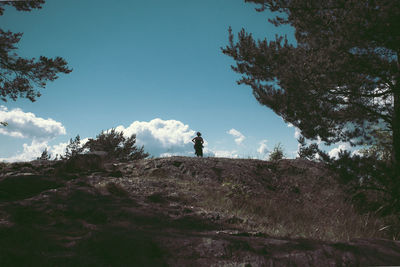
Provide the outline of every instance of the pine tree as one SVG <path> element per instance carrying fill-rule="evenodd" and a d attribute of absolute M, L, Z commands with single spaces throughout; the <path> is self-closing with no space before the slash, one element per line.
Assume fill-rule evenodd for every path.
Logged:
<path fill-rule="evenodd" d="M 70 138 L 70 143 L 67 145 L 65 155 L 62 157 L 60 158 L 65 159 L 69 159 L 77 155 L 82 153 L 84 149 L 81 144 L 80 136 L 78 134 L 75 138 L 75 139 Z"/>
<path fill-rule="evenodd" d="M 378 131 L 373 132 L 372 134 L 373 136 L 377 141 L 374 145 L 364 148 L 359 151 L 364 157 L 371 157 L 381 161 L 390 162 L 392 157 L 392 137 L 390 136 L 390 132 L 377 130 Z"/>
<path fill-rule="evenodd" d="M 282 159 L 283 159 L 284 155 L 283 148 L 281 144 L 279 142 L 274 148 L 272 152 L 271 152 L 269 156 L 269 160 L 276 161 Z"/>
<path fill-rule="evenodd" d="M 50 160 L 51 156 L 48 152 L 47 148 L 45 148 L 45 149 L 42 153 L 40 157 L 36 158 L 39 160 L 43 160 L 47 161 Z"/>
<path fill-rule="evenodd" d="M 70 73 L 72 70 L 67 67 L 67 63 L 62 57 L 57 57 L 53 59 L 42 56 L 38 59 L 32 58 L 25 58 L 18 56 L 15 51 L 18 43 L 22 37 L 22 33 L 14 33 L 0 29 L 0 96 L 1 100 L 5 101 L 9 98 L 15 101 L 19 97 L 27 98 L 33 102 L 42 94 L 34 87 L 45 88 L 47 81 L 53 81 L 58 78 L 57 73 Z M 11 5 L 19 11 L 30 11 L 33 9 L 40 9 L 45 1 L 43 0 L 31 0 L 27 1 L 0 1 L 0 16 L 3 15 L 6 5 Z"/>
<path fill-rule="evenodd" d="M 268 10 L 281 12 L 270 22 L 277 26 L 288 24 L 295 28 L 296 44 L 291 44 L 286 37 L 278 36 L 273 40 L 256 40 L 243 29 L 239 33 L 236 43 L 231 29 L 229 29 L 229 45 L 222 49 L 223 53 L 232 57 L 236 62 L 233 70 L 243 75 L 237 83 L 251 86 L 255 97 L 262 104 L 270 108 L 284 119 L 300 129 L 303 136 L 314 140 L 319 137 L 327 144 L 343 141 L 352 144 L 372 144 L 376 141 L 370 133 L 378 129 L 392 132 L 392 162 L 400 171 L 400 66 L 399 62 L 400 46 L 400 6 L 398 1 L 384 0 L 247 0 L 244 1 L 259 4 L 258 12 Z"/>
<path fill-rule="evenodd" d="M 139 148 L 135 146 L 136 140 L 136 136 L 134 134 L 127 138 L 124 136 L 123 131 L 119 132 L 114 129 L 109 130 L 111 131 L 106 132 L 102 131 L 99 135 L 96 136 L 96 139 L 91 139 L 85 144 L 84 149 L 88 149 L 90 152 L 99 151 L 103 151 L 107 153 L 107 160 L 114 160 L 125 161 L 132 160 L 147 158 L 149 154 L 144 152 L 143 146 Z"/>
<path fill-rule="evenodd" d="M 306 140 L 303 136 L 301 136 L 297 139 L 298 141 L 300 146 L 299 147 L 298 155 L 300 159 L 301 158 L 311 160 L 315 160 L 317 155 L 319 151 L 319 148 L 317 143 L 313 143 L 309 145 L 307 145 Z"/>

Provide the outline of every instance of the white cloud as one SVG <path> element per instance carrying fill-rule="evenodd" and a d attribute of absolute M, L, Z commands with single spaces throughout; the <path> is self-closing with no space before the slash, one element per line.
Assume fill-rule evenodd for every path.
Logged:
<path fill-rule="evenodd" d="M 330 150 L 328 153 L 330 157 L 337 158 L 340 151 L 349 150 L 351 148 L 349 144 L 345 143 L 341 143 L 337 146 L 339 147 L 336 147 Z"/>
<path fill-rule="evenodd" d="M 58 155 L 59 157 L 65 155 L 66 148 L 69 142 L 61 143 L 51 146 L 48 144 L 48 140 L 43 141 L 41 140 L 33 139 L 30 145 L 26 144 L 27 143 L 23 144 L 23 151 L 14 156 L 6 158 L 0 158 L 0 162 L 3 161 L 9 162 L 28 161 L 34 160 L 41 156 L 42 153 L 46 148 L 52 159 L 53 159 Z M 83 145 L 90 139 L 86 138 L 81 140 L 81 145 Z"/>
<path fill-rule="evenodd" d="M 13 156 L 6 158 L 0 158 L 0 161 L 16 162 L 17 161 L 29 161 L 35 159 L 40 156 L 44 149 L 48 149 L 49 153 L 54 154 L 64 154 L 62 152 L 65 148 L 67 144 L 61 144 L 50 147 L 48 144 L 49 141 L 59 135 L 67 134 L 65 128 L 61 123 L 50 118 L 46 119 L 38 117 L 34 114 L 30 112 L 25 112 L 18 108 L 10 110 L 4 106 L 0 106 L 0 121 L 5 121 L 8 125 L 4 127 L 0 127 L 0 134 L 18 138 L 28 138 L 32 140 L 31 144 L 23 143 L 23 151 Z"/>
<path fill-rule="evenodd" d="M 175 120 L 164 120 L 157 118 L 148 122 L 142 121 L 136 121 L 126 128 L 122 126 L 115 127 L 117 131 L 123 131 L 125 136 L 131 136 L 132 134 L 136 134 L 136 144 L 140 146 L 144 145 L 145 151 L 156 157 L 160 156 L 181 155 L 190 155 L 194 153 L 193 144 L 191 141 L 195 135 L 195 131 L 190 129 L 188 125 L 186 125 L 179 121 Z"/>
<path fill-rule="evenodd" d="M 294 136 L 297 140 L 301 135 L 301 132 L 299 128 L 295 127 L 292 123 L 288 123 L 287 126 L 287 127 L 292 128 L 294 128 L 295 129 Z"/>
<path fill-rule="evenodd" d="M 153 156 L 158 157 L 166 157 L 178 155 L 190 156 L 194 156 L 194 150 L 192 140 L 195 135 L 196 131 L 190 129 L 189 125 L 186 125 L 180 121 L 174 120 L 164 120 L 157 118 L 148 122 L 144 121 L 136 121 L 126 128 L 122 126 L 115 127 L 117 131 L 123 131 L 125 136 L 131 136 L 132 134 L 136 134 L 136 144 L 140 146 L 144 145 L 144 150 Z M 211 149 L 207 147 L 208 144 L 206 138 L 203 153 L 205 157 L 218 157 L 239 158 L 238 150 Z M 228 133 L 233 135 L 241 140 L 234 142 L 241 143 L 245 138 L 241 133 L 234 129 L 231 129 Z"/>
<path fill-rule="evenodd" d="M 301 132 L 299 128 L 295 127 L 292 123 L 288 123 L 287 126 L 290 128 L 294 128 L 294 137 L 297 141 L 300 138 L 301 134 Z M 299 155 L 299 153 L 301 145 L 299 143 L 297 146 L 297 151 L 292 151 L 291 153 L 294 157 L 298 157 Z"/>
<path fill-rule="evenodd" d="M 319 146 L 322 142 L 322 140 L 320 136 L 318 136 L 317 139 L 317 143 Z"/>
<path fill-rule="evenodd" d="M 300 129 L 299 129 L 296 127 L 295 126 L 295 130 L 294 137 L 297 139 L 299 139 L 301 135 L 301 133 Z"/>
<path fill-rule="evenodd" d="M 65 155 L 66 148 L 69 143 L 70 142 L 65 142 L 67 143 L 60 143 L 56 145 L 54 145 L 50 148 L 48 148 L 49 153 L 54 157 L 57 155 L 60 157 Z"/>
<path fill-rule="evenodd" d="M 294 137 L 297 141 L 301 136 L 301 130 L 293 125 L 294 124 L 288 123 L 287 126 L 291 128 L 293 127 L 294 129 Z M 300 142 L 297 146 L 297 151 L 294 151 L 290 152 L 295 158 L 299 156 L 299 152 L 301 147 Z M 317 136 L 317 145 L 320 145 L 322 142 L 322 140 L 320 136 Z M 307 145 L 309 145 L 312 143 L 314 143 L 314 141 L 311 141 L 307 139 L 305 139 Z M 316 157 L 319 158 L 319 156 L 317 153 Z"/>
<path fill-rule="evenodd" d="M 268 140 L 265 139 L 263 140 L 258 144 L 260 145 L 257 150 L 258 153 L 262 155 L 265 155 L 269 153 L 270 152 L 267 145 Z"/>
<path fill-rule="evenodd" d="M 7 158 L 0 158 L 0 161 L 14 162 L 19 161 L 29 161 L 35 159 L 40 156 L 45 148 L 47 148 L 47 142 L 42 142 L 35 140 L 34 139 L 30 145 L 26 144 L 23 144 L 23 152 L 18 154 L 18 155 Z"/>
<path fill-rule="evenodd" d="M 115 127 L 117 131 L 123 131 L 125 136 L 131 136 L 132 134 L 136 134 L 136 146 L 144 146 L 145 151 L 156 157 L 161 157 L 177 155 L 194 156 L 194 151 L 193 144 L 191 141 L 195 135 L 195 131 L 191 129 L 186 125 L 179 121 L 175 120 L 164 120 L 157 118 L 148 122 L 144 121 L 136 121 L 126 128 L 122 126 Z M 49 140 L 44 140 L 44 141 L 34 138 L 31 145 L 25 144 L 23 152 L 15 156 L 7 158 L 0 158 L 3 161 L 27 161 L 35 159 L 41 155 L 42 152 L 46 147 L 53 159 L 56 154 L 64 156 L 66 147 L 70 142 L 61 143 L 51 146 L 47 145 Z M 204 156 L 210 156 L 215 155 L 215 153 L 205 147 L 204 152 Z M 80 140 L 82 145 L 86 143 L 89 138 L 84 138 Z M 205 146 L 207 145 L 207 141 L 205 139 Z"/>
<path fill-rule="evenodd" d="M 338 153 L 339 155 L 340 150 L 344 151 L 346 150 L 350 152 L 351 152 L 351 156 L 357 156 L 355 155 L 362 156 L 362 154 L 360 151 L 360 149 L 354 149 L 354 148 L 349 145 L 351 144 L 345 143 L 340 143 L 338 146 L 330 150 L 328 153 L 330 157 L 338 158 Z"/>
<path fill-rule="evenodd" d="M 217 150 L 213 151 L 213 153 L 215 157 L 232 158 L 239 158 L 238 151 L 234 150 L 230 151 L 231 150 Z"/>
<path fill-rule="evenodd" d="M 0 121 L 4 121 L 9 124 L 5 127 L 0 127 L 0 134 L 21 138 L 32 138 L 38 141 L 42 141 L 51 139 L 55 137 L 66 133 L 65 127 L 61 123 L 54 120 L 50 118 L 46 119 L 41 118 L 30 112 L 25 112 L 18 108 L 9 110 L 4 106 L 0 106 Z"/>
<path fill-rule="evenodd" d="M 187 125 L 177 120 L 164 120 L 157 118 L 150 121 L 135 121 L 126 127 L 121 125 L 114 128 L 118 131 L 123 131 L 125 136 L 136 135 L 136 145 L 139 147 L 143 145 L 145 151 L 156 157 L 165 157 L 178 155 L 185 156 L 194 156 L 194 150 L 192 140 L 196 132 Z M 34 137 L 31 144 L 23 144 L 23 151 L 17 155 L 7 158 L 0 158 L 0 160 L 11 161 L 27 161 L 35 159 L 40 156 L 44 149 L 47 149 L 53 158 L 57 155 L 64 155 L 66 147 L 70 142 L 63 142 L 53 145 L 49 145 L 50 139 L 46 140 Z M 269 151 L 267 147 L 267 140 L 262 140 L 259 145 L 246 152 L 242 151 L 242 149 L 234 150 L 228 148 L 220 147 L 209 148 L 206 137 L 202 136 L 205 138 L 204 157 L 217 157 L 238 158 L 244 155 L 251 155 L 257 151 L 260 154 L 267 154 Z M 238 130 L 231 129 L 228 133 L 234 136 L 236 144 L 241 144 L 245 138 Z M 82 138 L 81 145 L 87 142 L 88 138 Z M 259 158 L 255 153 L 252 158 Z"/>
<path fill-rule="evenodd" d="M 363 156 L 363 155 L 360 150 L 361 149 L 357 149 L 353 151 L 351 155 L 354 156 Z"/>
<path fill-rule="evenodd" d="M 57 144 L 50 147 L 50 146 L 47 147 L 48 151 L 52 156 L 52 158 L 56 157 L 57 154 L 60 158 L 60 156 L 64 156 L 66 151 L 66 148 L 70 142 L 68 141 L 69 142 L 61 143 Z M 89 138 L 85 138 L 80 140 L 80 145 L 83 146 L 89 141 Z"/>
<path fill-rule="evenodd" d="M 244 140 L 245 138 L 245 136 L 241 133 L 235 129 L 232 128 L 232 129 L 227 132 L 229 134 L 235 137 L 236 137 L 235 140 L 236 144 L 240 145 Z"/>

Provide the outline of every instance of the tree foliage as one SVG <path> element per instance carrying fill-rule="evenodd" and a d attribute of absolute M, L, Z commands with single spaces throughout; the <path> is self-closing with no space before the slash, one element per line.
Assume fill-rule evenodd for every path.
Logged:
<path fill-rule="evenodd" d="M 5 6 L 10 5 L 8 6 L 13 6 L 16 10 L 21 11 L 30 11 L 33 9 L 41 9 L 43 4 L 45 3 L 45 0 L 31 0 L 27 1 L 2 1 L 0 4 L 0 15 L 3 15 L 5 8 Z"/>
<path fill-rule="evenodd" d="M 75 138 L 75 139 L 70 138 L 70 143 L 67 145 L 65 155 L 60 158 L 64 159 L 69 159 L 77 155 L 82 153 L 84 149 L 81 143 L 80 137 L 78 134 Z"/>
<path fill-rule="evenodd" d="M 340 150 L 337 157 L 332 157 L 327 153 L 319 148 L 317 143 L 313 143 L 307 144 L 304 137 L 301 136 L 298 140 L 300 145 L 299 150 L 299 157 L 310 160 L 315 160 L 323 163 L 337 174 L 337 179 L 350 194 L 354 204 L 363 212 L 368 212 L 372 211 L 384 216 L 393 214 L 400 215 L 400 182 L 397 171 L 390 163 L 390 156 L 391 150 L 381 144 L 391 144 L 388 140 L 387 132 L 380 132 L 374 133 L 374 137 L 383 135 L 378 143 L 365 149 L 360 151 L 362 153 L 352 153 L 346 150 Z"/>
<path fill-rule="evenodd" d="M 42 153 L 40 157 L 36 158 L 39 160 L 44 160 L 46 161 L 50 160 L 51 156 L 51 154 L 49 154 L 47 148 L 45 148 L 45 149 Z"/>
<path fill-rule="evenodd" d="M 17 45 L 23 34 L 0 29 L 0 97 L 5 102 L 9 99 L 15 100 L 19 97 L 27 98 L 33 102 L 42 94 L 34 87 L 45 88 L 48 81 L 53 81 L 58 78 L 58 73 L 70 73 L 72 70 L 68 68 L 67 63 L 63 58 L 57 57 L 53 59 L 42 56 L 38 59 L 32 58 L 25 58 L 21 57 L 16 53 Z M 30 11 L 33 9 L 40 9 L 45 1 L 43 0 L 30 0 L 28 1 L 0 1 L 0 15 L 4 14 L 5 6 L 9 5 L 14 7 L 19 11 Z"/>
<path fill-rule="evenodd" d="M 102 131 L 99 135 L 96 136 L 96 139 L 91 139 L 84 145 L 84 149 L 88 149 L 90 152 L 99 151 L 103 151 L 107 153 L 107 159 L 114 160 L 125 161 L 141 159 L 145 158 L 149 156 L 149 154 L 144 152 L 143 146 L 139 148 L 135 147 L 136 140 L 136 136 L 134 134 L 127 138 L 124 136 L 123 131 L 119 132 L 114 129 L 109 130 L 111 131 L 106 132 Z"/>
<path fill-rule="evenodd" d="M 256 40 L 242 28 L 235 43 L 231 28 L 229 31 L 229 45 L 222 49 L 223 53 L 232 57 L 236 62 L 233 70 L 243 75 L 237 83 L 251 86 L 255 97 L 260 103 L 269 107 L 284 119 L 300 129 L 303 136 L 315 140 L 318 136 L 327 144 L 343 141 L 353 144 L 372 144 L 376 141 L 371 135 L 372 131 L 378 129 L 388 130 L 392 132 L 393 161 L 399 166 L 400 160 L 400 71 L 399 63 L 400 43 L 400 6 L 397 1 L 386 0 L 245 0 L 259 5 L 258 11 L 262 12 L 267 9 L 278 12 L 278 16 L 268 21 L 277 26 L 288 24 L 295 28 L 296 44 L 291 44 L 286 37 L 278 36 L 273 40 Z"/>
<path fill-rule="evenodd" d="M 319 151 L 319 148 L 317 143 L 313 143 L 309 145 L 307 145 L 306 140 L 303 136 L 300 136 L 298 139 L 299 145 L 300 143 L 298 154 L 299 158 L 307 159 L 310 160 L 314 160 Z"/>
<path fill-rule="evenodd" d="M 283 159 L 284 155 L 283 148 L 281 144 L 279 142 L 276 146 L 275 144 L 273 151 L 272 151 L 269 156 L 269 160 L 276 161 L 282 159 Z"/>
<path fill-rule="evenodd" d="M 377 130 L 372 132 L 372 136 L 375 138 L 376 142 L 372 145 L 367 147 L 360 150 L 360 153 L 365 157 L 370 157 L 379 160 L 387 162 L 390 162 L 392 158 L 392 150 L 393 152 L 392 145 L 392 139 L 391 132 L 387 131 Z"/>
<path fill-rule="evenodd" d="M 107 131 L 103 131 L 93 139 L 89 139 L 85 144 L 82 144 L 79 134 L 74 139 L 70 138 L 70 143 L 67 145 L 65 155 L 60 158 L 65 159 L 69 159 L 81 154 L 100 152 L 105 152 L 104 156 L 105 160 L 112 160 L 125 161 L 141 159 L 148 157 L 150 155 L 144 151 L 144 147 L 143 146 L 139 148 L 135 146 L 136 140 L 136 136 L 134 134 L 127 138 L 125 137 L 123 131 L 119 132 L 114 129 Z"/>

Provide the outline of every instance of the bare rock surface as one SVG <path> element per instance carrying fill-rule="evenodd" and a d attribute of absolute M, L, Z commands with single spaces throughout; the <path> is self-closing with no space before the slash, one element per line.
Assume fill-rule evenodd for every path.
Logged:
<path fill-rule="evenodd" d="M 254 221 L 211 206 L 216 197 L 209 202 L 205 201 L 218 191 L 229 199 L 239 196 L 256 201 L 260 198 L 273 198 L 284 205 L 279 196 L 292 197 L 297 208 L 319 203 L 321 216 L 328 216 L 334 212 L 332 202 L 344 197 L 340 185 L 330 178 L 334 175 L 324 165 L 304 160 L 283 160 L 276 162 L 239 159 L 170 157 L 135 161 L 126 163 L 108 163 L 99 165 L 91 159 L 87 170 L 82 164 L 74 163 L 78 167 L 75 172 L 66 169 L 63 162 L 36 162 L 1 165 L 0 173 L 0 266 L 248 266 L 349 266 L 400 265 L 400 242 L 383 239 L 360 238 L 347 241 L 327 241 L 285 236 L 278 237 L 259 231 L 251 231 Z"/>

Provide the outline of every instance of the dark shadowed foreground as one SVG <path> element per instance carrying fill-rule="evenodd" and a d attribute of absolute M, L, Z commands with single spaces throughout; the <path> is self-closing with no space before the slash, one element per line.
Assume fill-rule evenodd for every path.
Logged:
<path fill-rule="evenodd" d="M 85 169 L 85 159 L 67 164 L 61 162 L 41 161 L 0 165 L 0 266 L 289 266 L 331 266 L 400 265 L 400 243 L 389 239 L 391 234 L 382 229 L 382 221 L 369 214 L 358 214 L 353 206 L 347 202 L 345 192 L 324 165 L 303 160 L 283 160 L 276 162 L 236 159 L 174 157 L 142 160 L 129 163 L 97 164 L 90 157 L 90 170 Z"/>

